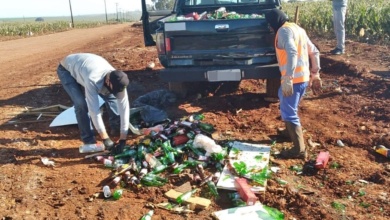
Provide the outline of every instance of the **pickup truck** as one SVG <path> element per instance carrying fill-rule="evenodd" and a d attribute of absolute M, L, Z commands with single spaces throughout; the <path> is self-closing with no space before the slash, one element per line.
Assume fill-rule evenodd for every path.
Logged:
<path fill-rule="evenodd" d="M 146 0 L 142 0 L 142 21 L 145 46 L 156 46 L 159 60 L 164 68 L 160 70 L 159 75 L 162 80 L 169 83 L 169 89 L 183 96 L 188 92 L 185 83 L 204 82 L 239 82 L 246 79 L 266 79 L 266 97 L 277 97 L 277 91 L 280 85 L 280 73 L 278 68 L 274 44 L 275 35 L 269 28 L 264 16 L 266 11 L 281 6 L 280 0 L 159 0 L 161 4 L 147 5 Z M 160 10 L 155 10 L 157 5 Z"/>

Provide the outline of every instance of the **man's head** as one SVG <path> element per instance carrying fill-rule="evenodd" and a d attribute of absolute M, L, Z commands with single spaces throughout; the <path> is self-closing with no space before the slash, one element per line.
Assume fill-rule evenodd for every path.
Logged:
<path fill-rule="evenodd" d="M 117 97 L 117 98 L 121 96 L 121 94 L 125 91 L 128 84 L 129 84 L 129 80 L 127 74 L 121 71 L 115 70 L 111 72 L 106 76 L 105 82 L 104 84 L 109 91 Z"/>
<path fill-rule="evenodd" d="M 276 33 L 278 30 L 288 19 L 287 15 L 280 10 L 278 9 L 272 9 L 265 14 L 265 17 L 267 21 Z"/>

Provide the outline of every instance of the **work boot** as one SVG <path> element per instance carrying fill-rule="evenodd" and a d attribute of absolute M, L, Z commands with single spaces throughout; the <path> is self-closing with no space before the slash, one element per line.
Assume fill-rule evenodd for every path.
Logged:
<path fill-rule="evenodd" d="M 291 139 L 290 136 L 290 135 L 287 129 L 286 128 L 282 129 L 284 128 L 278 128 L 277 130 L 277 134 L 282 137 L 284 138 Z"/>
<path fill-rule="evenodd" d="M 290 122 L 285 122 L 287 130 L 293 143 L 293 147 L 290 149 L 282 151 L 280 154 L 283 158 L 288 159 L 302 159 L 306 160 L 307 156 L 307 154 L 303 136 L 302 127 L 294 124 Z"/>

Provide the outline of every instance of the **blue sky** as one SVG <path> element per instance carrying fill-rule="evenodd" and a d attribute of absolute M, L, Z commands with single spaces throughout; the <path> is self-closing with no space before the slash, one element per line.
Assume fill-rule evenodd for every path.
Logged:
<path fill-rule="evenodd" d="M 70 14 L 69 0 L 1 0 L 0 13 L 0 18 L 12 18 L 35 17 L 69 16 Z M 104 0 L 70 0 L 72 8 L 73 15 L 75 16 L 79 15 L 96 14 L 105 14 L 105 7 Z M 130 11 L 141 10 L 141 0 L 105 0 L 106 3 L 107 13 L 116 13 L 117 9 L 121 12 Z"/>

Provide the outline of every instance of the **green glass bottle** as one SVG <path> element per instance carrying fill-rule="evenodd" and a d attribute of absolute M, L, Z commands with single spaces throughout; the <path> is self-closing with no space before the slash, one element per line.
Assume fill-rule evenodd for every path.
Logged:
<path fill-rule="evenodd" d="M 151 175 L 147 174 L 149 175 L 145 175 L 140 181 L 142 185 L 149 186 L 161 186 L 165 185 L 165 182 L 158 181 L 155 177 L 156 176 Z"/>
<path fill-rule="evenodd" d="M 218 197 L 219 195 L 218 190 L 217 192 L 217 188 L 213 181 L 209 180 L 207 181 L 207 185 L 209 189 L 213 196 Z"/>
<path fill-rule="evenodd" d="M 115 200 L 116 200 L 120 199 L 123 193 L 123 190 L 121 189 L 117 189 L 117 191 L 116 189 L 112 195 Z"/>
<path fill-rule="evenodd" d="M 186 201 L 195 193 L 196 193 L 197 189 L 196 188 L 190 191 L 188 191 L 182 194 L 178 197 L 177 196 L 176 202 L 180 204 L 181 204 Z"/>
<path fill-rule="evenodd" d="M 158 174 L 164 172 L 168 167 L 167 165 L 163 164 L 160 165 L 155 167 L 151 172 L 153 174 Z"/>
<path fill-rule="evenodd" d="M 203 122 L 199 122 L 196 124 L 203 132 L 207 133 L 211 133 L 210 134 L 214 132 L 215 131 L 214 126 L 208 123 Z"/>
<path fill-rule="evenodd" d="M 120 154 L 115 155 L 114 157 L 115 159 L 123 157 L 134 157 L 136 155 L 137 151 L 133 149 L 128 149 L 130 150 L 127 150 Z"/>
<path fill-rule="evenodd" d="M 200 163 L 196 161 L 187 161 L 189 160 L 185 161 L 181 164 L 179 165 L 175 168 L 174 168 L 173 172 L 174 174 L 178 174 L 182 172 L 185 169 L 189 167 L 193 167 Z"/>
<path fill-rule="evenodd" d="M 151 211 L 147 211 L 149 212 L 145 214 L 141 219 L 142 220 L 151 220 L 152 215 L 153 217 L 154 211 L 153 210 L 149 210 Z"/>
<path fill-rule="evenodd" d="M 139 146 L 138 144 L 137 153 L 137 159 L 139 160 L 143 160 L 144 158 L 144 154 L 142 153 L 146 150 L 145 149 L 144 145 L 140 144 Z"/>
<path fill-rule="evenodd" d="M 196 148 L 193 146 L 193 142 L 188 142 L 186 145 L 187 149 L 188 148 L 192 151 L 198 156 L 204 156 L 204 153 L 201 152 L 200 149 Z"/>

